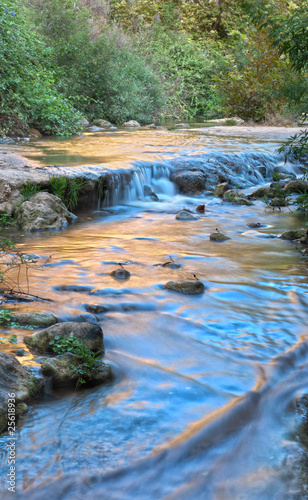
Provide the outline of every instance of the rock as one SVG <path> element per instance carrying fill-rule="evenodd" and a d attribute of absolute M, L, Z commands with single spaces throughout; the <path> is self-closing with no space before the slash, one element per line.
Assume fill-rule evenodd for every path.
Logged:
<path fill-rule="evenodd" d="M 90 286 L 76 285 L 62 285 L 54 287 L 55 290 L 72 292 L 81 293 L 92 292 L 90 291 L 94 288 Z"/>
<path fill-rule="evenodd" d="M 235 197 L 232 201 L 233 204 L 236 205 L 243 205 L 250 206 L 254 204 L 249 200 L 243 197 Z"/>
<path fill-rule="evenodd" d="M 70 213 L 61 200 L 61 199 L 56 196 L 46 192 L 40 192 L 33 196 L 27 201 L 23 202 L 21 206 L 16 208 L 15 213 L 18 225 L 23 229 L 31 231 L 31 230 L 35 230 L 55 228 L 59 228 L 64 226 L 77 217 L 74 214 Z"/>
<path fill-rule="evenodd" d="M 261 233 L 255 230 L 251 230 L 241 233 L 243 236 L 247 236 L 261 238 L 268 239 L 272 239 L 277 237 L 276 235 L 268 233 Z"/>
<path fill-rule="evenodd" d="M 202 205 L 198 205 L 196 209 L 196 211 L 200 213 L 204 213 L 205 211 L 205 206 L 204 204 Z"/>
<path fill-rule="evenodd" d="M 257 228 L 264 227 L 264 225 L 258 222 L 254 223 L 256 222 L 247 224 L 248 227 L 253 228 Z"/>
<path fill-rule="evenodd" d="M 151 187 L 152 186 L 144 185 L 144 195 L 145 197 L 149 197 L 154 201 L 159 201 L 159 199 L 158 197 Z"/>
<path fill-rule="evenodd" d="M 233 202 L 234 199 L 239 196 L 239 193 L 237 191 L 233 190 L 227 190 L 224 194 L 223 196 L 223 200 L 229 202 Z"/>
<path fill-rule="evenodd" d="M 174 127 L 181 128 L 190 128 L 190 125 L 186 123 L 178 123 L 174 125 L 176 126 Z"/>
<path fill-rule="evenodd" d="M 217 185 L 216 186 L 214 192 L 214 196 L 221 197 L 223 197 L 226 191 L 227 192 L 229 190 L 229 186 L 227 182 L 224 182 Z"/>
<path fill-rule="evenodd" d="M 123 268 L 118 268 L 110 273 L 110 274 L 114 279 L 123 280 L 127 280 L 130 278 L 131 274 L 130 272 Z"/>
<path fill-rule="evenodd" d="M 288 173 L 277 172 L 276 175 L 276 179 L 277 177 L 278 181 L 283 181 L 288 180 L 290 181 L 296 179 L 296 175 L 292 173 L 288 172 Z"/>
<path fill-rule="evenodd" d="M 259 188 L 250 195 L 250 199 L 251 197 L 258 198 L 263 198 L 265 197 L 272 198 L 274 194 L 273 190 L 269 187 L 263 187 Z"/>
<path fill-rule="evenodd" d="M 50 312 L 33 313 L 29 312 L 30 313 L 14 313 L 12 320 L 22 325 L 27 325 L 39 328 L 40 327 L 48 327 L 54 324 L 58 323 L 58 319 Z"/>
<path fill-rule="evenodd" d="M 20 349 L 15 349 L 17 350 L 13 351 L 15 355 L 15 356 L 22 357 L 28 354 L 28 353 L 25 349 L 21 348 L 18 348 Z"/>
<path fill-rule="evenodd" d="M 174 180 L 175 184 L 179 187 L 181 193 L 185 194 L 200 195 L 205 189 L 205 183 L 206 179 L 205 174 L 201 171 L 184 171 L 177 175 Z"/>
<path fill-rule="evenodd" d="M 21 404 L 36 396 L 43 390 L 44 384 L 44 380 L 33 375 L 27 368 L 23 367 L 15 357 L 6 353 L 0 352 L 0 432 L 4 431 L 7 425 L 8 418 L 7 415 L 9 394 L 15 393 L 16 411 L 16 416 L 18 416 L 26 411 L 27 408 L 25 404 Z"/>
<path fill-rule="evenodd" d="M 153 124 L 154 125 L 151 125 L 147 126 L 151 129 L 164 130 L 164 127 L 160 126 L 157 126 Z"/>
<path fill-rule="evenodd" d="M 193 281 L 187 281 L 189 280 L 180 282 L 169 281 L 169 282 L 165 284 L 164 289 L 172 290 L 183 294 L 192 295 L 202 294 L 205 290 L 205 287 L 202 282 L 197 280 Z"/>
<path fill-rule="evenodd" d="M 81 124 L 83 128 L 86 128 L 90 126 L 90 124 L 88 120 L 84 117 L 82 117 L 80 121 L 81 121 Z"/>
<path fill-rule="evenodd" d="M 89 128 L 88 126 L 88 131 L 95 132 L 99 132 L 105 130 L 101 127 L 95 126 L 90 126 Z"/>
<path fill-rule="evenodd" d="M 299 239 L 303 237 L 306 237 L 307 233 L 307 229 L 299 228 L 301 229 L 298 229 L 286 231 L 280 235 L 280 238 L 291 241 Z"/>
<path fill-rule="evenodd" d="M 231 239 L 222 233 L 218 232 L 217 232 L 210 234 L 210 240 L 215 241 L 222 242 L 220 241 L 225 241 Z"/>
<path fill-rule="evenodd" d="M 175 218 L 178 220 L 183 221 L 188 221 L 199 220 L 199 217 L 195 215 L 189 211 L 185 210 L 182 210 L 177 213 Z"/>
<path fill-rule="evenodd" d="M 130 120 L 130 121 L 124 123 L 123 126 L 124 127 L 139 127 L 141 126 L 138 122 L 134 120 Z"/>
<path fill-rule="evenodd" d="M 108 121 L 101 119 L 97 119 L 96 121 L 95 119 L 91 125 L 94 126 L 105 128 L 109 128 L 112 127 L 112 124 Z"/>
<path fill-rule="evenodd" d="M 161 267 L 166 267 L 172 269 L 177 269 L 182 267 L 182 265 L 172 261 L 168 261 L 170 262 L 167 262 L 161 265 Z"/>
<path fill-rule="evenodd" d="M 297 179 L 298 180 L 293 180 L 289 182 L 285 185 L 285 190 L 289 193 L 294 193 L 298 194 L 306 192 L 308 192 L 308 182 L 303 180 Z"/>
<path fill-rule="evenodd" d="M 40 131 L 34 128 L 30 128 L 29 131 L 29 136 L 32 137 L 41 137 L 42 135 Z"/>
<path fill-rule="evenodd" d="M 107 312 L 111 309 L 109 307 L 99 304 L 89 304 L 85 306 L 86 310 L 91 313 L 98 314 Z"/>
<path fill-rule="evenodd" d="M 79 376 L 71 366 L 77 367 L 80 363 L 79 357 L 72 353 L 68 352 L 64 354 L 44 361 L 41 366 L 42 372 L 45 376 L 51 377 L 53 386 L 56 388 L 72 386 L 78 384 Z M 100 362 L 97 370 L 90 375 L 85 374 L 81 376 L 85 381 L 87 385 L 98 385 L 103 383 L 110 379 L 111 375 L 111 371 L 110 366 L 102 362 Z"/>
<path fill-rule="evenodd" d="M 31 347 L 36 348 L 40 351 L 45 352 L 52 352 L 49 342 L 57 336 L 67 339 L 71 337 L 76 337 L 79 341 L 83 343 L 91 350 L 95 352 L 98 351 L 104 351 L 103 334 L 102 330 L 99 325 L 87 322 L 83 322 L 79 323 L 75 322 L 67 322 L 63 323 L 58 323 L 46 329 L 35 333 L 30 336 L 24 336 L 24 342 Z"/>
<path fill-rule="evenodd" d="M 0 214 L 2 214 L 13 215 L 17 206 L 23 202 L 24 198 L 21 194 L 19 190 L 13 189 L 10 193 L 9 198 L 5 201 L 0 202 Z M 4 199 L 4 192 L 2 191 L 1 196 L 2 201 Z"/>

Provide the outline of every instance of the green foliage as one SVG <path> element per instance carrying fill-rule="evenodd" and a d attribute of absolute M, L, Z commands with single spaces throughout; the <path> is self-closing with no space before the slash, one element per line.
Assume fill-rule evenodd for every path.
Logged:
<path fill-rule="evenodd" d="M 52 176 L 50 180 L 50 187 L 49 189 L 51 193 L 59 197 L 67 207 L 70 210 L 74 209 L 78 203 L 78 199 L 79 195 L 83 193 L 83 187 L 84 183 L 81 179 L 75 178 L 70 178 L 63 176 Z"/>
<path fill-rule="evenodd" d="M 49 134 L 60 134 L 75 133 L 79 126 L 79 115 L 63 95 L 56 90 L 54 72 L 48 61 L 48 49 L 37 35 L 35 28 L 30 18 L 28 9 L 24 8 L 24 3 L 16 0 L 8 0 L 0 3 L 0 135 L 27 135 L 29 126 L 34 126 L 43 132 Z"/>
<path fill-rule="evenodd" d="M 245 120 L 251 119 L 257 122 L 265 121 L 270 115 L 274 115 L 280 112 L 287 105 L 287 100 L 283 93 L 283 87 L 287 73 L 287 69 L 285 61 L 279 58 L 278 50 L 272 47 L 267 35 L 266 31 L 256 30 L 253 29 L 249 31 L 247 39 L 242 40 L 238 47 L 228 61 L 228 70 L 224 72 L 216 78 L 217 82 L 217 89 L 220 93 L 225 108 L 228 114 L 234 115 L 235 114 Z"/>
<path fill-rule="evenodd" d="M 278 149 L 278 153 L 284 153 L 285 159 L 292 158 L 299 159 L 308 156 L 308 129 L 302 131 L 298 134 L 296 134 L 287 139 L 282 146 Z"/>
<path fill-rule="evenodd" d="M 4 228 L 2 227 L 7 227 L 12 225 L 14 222 L 14 217 L 6 213 L 4 213 L 0 215 L 0 229 Z"/>
<path fill-rule="evenodd" d="M 41 191 L 41 186 L 37 184 L 31 184 L 29 180 L 26 185 L 23 185 L 21 189 L 21 193 L 25 200 L 27 200 L 30 198 L 35 194 Z"/>
<path fill-rule="evenodd" d="M 218 94 L 214 88 L 214 76 L 219 70 L 223 63 L 222 57 L 215 48 L 215 44 L 208 43 L 206 47 L 196 43 L 186 35 L 162 28 L 159 24 L 155 24 L 151 29 L 145 30 L 139 35 L 140 50 L 154 69 L 160 76 L 163 82 L 166 103 L 164 115 L 176 118 L 193 118 L 208 119 L 221 116 L 221 104 Z"/>
<path fill-rule="evenodd" d="M 263 200 L 266 204 L 268 208 L 272 208 L 273 210 L 278 209 L 280 212 L 282 207 L 287 207 L 290 203 L 291 199 L 288 195 L 287 191 L 278 183 L 280 182 L 274 182 L 271 186 L 272 193 L 270 201 L 267 196 L 263 198 Z"/>
<path fill-rule="evenodd" d="M 308 194 L 306 191 L 299 194 L 294 202 L 297 206 L 297 210 L 304 213 L 305 214 L 307 214 L 308 210 Z"/>
<path fill-rule="evenodd" d="M 55 336 L 54 339 L 49 342 L 49 344 L 55 354 L 61 355 L 69 352 L 78 356 L 78 366 L 71 365 L 71 370 L 78 375 L 78 379 L 77 386 L 84 383 L 88 380 L 92 379 L 94 373 L 96 373 L 99 367 L 100 363 L 99 359 L 102 353 L 100 352 L 95 353 L 90 350 L 82 343 L 75 337 L 71 337 L 67 339 L 59 336 Z"/>
<path fill-rule="evenodd" d="M 14 321 L 14 313 L 11 311 L 3 309 L 1 309 L 0 312 L 0 325 L 7 327 L 14 328 L 18 328 L 22 329 L 33 330 L 33 327 L 29 326 L 23 326 L 19 324 L 20 323 Z M 17 336 L 15 335 L 10 335 L 12 336 L 8 339 L 10 343 L 15 344 L 13 343 L 17 343 Z"/>

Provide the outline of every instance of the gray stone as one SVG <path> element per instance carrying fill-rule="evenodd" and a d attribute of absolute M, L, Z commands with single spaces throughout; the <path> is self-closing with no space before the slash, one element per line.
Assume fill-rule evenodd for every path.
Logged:
<path fill-rule="evenodd" d="M 42 327 L 48 327 L 54 324 L 58 323 L 58 319 L 50 312 L 42 312 L 38 313 L 32 312 L 27 313 L 15 313 L 13 316 L 13 320 L 18 323 L 22 325 L 27 325 L 39 328 Z"/>
<path fill-rule="evenodd" d="M 27 368 L 23 367 L 15 357 L 6 353 L 0 352 L 0 432 L 4 431 L 7 425 L 8 419 L 7 413 L 8 407 L 8 395 L 13 393 L 16 404 L 16 416 L 18 416 L 26 411 L 26 405 L 19 403 L 24 403 L 39 394 L 43 390 L 44 384 L 44 380 L 33 375 Z"/>
<path fill-rule="evenodd" d="M 178 123 L 174 125 L 176 126 L 174 127 L 181 128 L 190 128 L 190 125 L 186 123 Z"/>
<path fill-rule="evenodd" d="M 240 196 L 241 197 L 235 197 L 232 201 L 233 204 L 236 205 L 243 205 L 250 206 L 254 204 L 249 200 L 245 198 Z"/>
<path fill-rule="evenodd" d="M 218 197 L 223 197 L 224 193 L 229 190 L 229 186 L 227 182 L 224 182 L 217 185 L 216 186 L 214 191 L 214 195 Z"/>
<path fill-rule="evenodd" d="M 185 194 L 200 195 L 205 189 L 205 185 L 206 179 L 205 174 L 201 171 L 185 171 L 178 174 L 174 179 L 175 183 L 178 187 L 181 193 Z"/>
<path fill-rule="evenodd" d="M 49 342 L 57 336 L 67 339 L 71 337 L 75 337 L 92 351 L 104 351 L 103 332 L 99 325 L 87 322 L 67 322 L 63 323 L 58 323 L 46 329 L 35 333 L 30 336 L 24 336 L 24 342 L 31 347 L 36 348 L 40 351 L 45 352 L 52 352 Z"/>
<path fill-rule="evenodd" d="M 112 127 L 112 124 L 108 121 L 101 119 L 97 119 L 96 121 L 95 119 L 91 125 L 104 128 L 108 128 Z"/>
<path fill-rule="evenodd" d="M 26 201 L 19 207 L 17 207 L 15 211 L 17 222 L 21 228 L 29 231 L 36 230 L 54 228 L 59 228 L 65 226 L 70 221 L 71 221 L 77 217 L 69 212 L 61 200 L 61 199 L 56 196 L 46 192 L 39 192 Z"/>
<path fill-rule="evenodd" d="M 183 294 L 190 295 L 196 295 L 201 294 L 205 291 L 205 287 L 202 282 L 198 280 L 192 281 L 187 280 L 187 281 L 178 282 L 170 281 L 164 285 L 164 289 L 166 289 L 178 292 Z"/>
<path fill-rule="evenodd" d="M 77 384 L 79 379 L 79 374 L 74 370 L 80 363 L 79 357 L 75 354 L 68 352 L 64 354 L 53 358 L 47 359 L 41 364 L 42 373 L 47 376 L 51 377 L 52 383 L 55 388 L 72 386 Z M 110 366 L 100 361 L 98 368 L 90 374 L 85 374 L 81 376 L 85 381 L 87 385 L 99 385 L 109 380 L 111 376 L 111 371 Z"/>
<path fill-rule="evenodd" d="M 130 120 L 130 121 L 124 123 L 123 126 L 124 127 L 139 127 L 141 126 L 138 122 L 134 120 Z"/>
<path fill-rule="evenodd" d="M 189 211 L 185 210 L 180 210 L 176 215 L 176 219 L 182 221 L 190 221 L 199 220 L 199 217 Z"/>

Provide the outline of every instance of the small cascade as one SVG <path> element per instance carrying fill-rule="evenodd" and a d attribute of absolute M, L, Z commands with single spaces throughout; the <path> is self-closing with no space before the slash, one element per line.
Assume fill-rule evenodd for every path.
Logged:
<path fill-rule="evenodd" d="M 104 186 L 101 207 L 106 207 L 138 200 L 144 200 L 144 186 L 149 185 L 159 197 L 173 197 L 178 190 L 174 181 L 177 175 L 183 172 L 199 171 L 206 176 L 205 191 L 213 191 L 217 183 L 227 181 L 234 187 L 245 188 L 271 180 L 275 167 L 280 166 L 292 172 L 297 169 L 295 164 L 285 164 L 278 155 L 253 152 L 249 152 L 237 154 L 231 153 L 212 153 L 195 156 L 187 156 L 156 164 L 144 162 L 136 162 L 132 169 L 124 169 L 116 171 L 110 171 L 104 175 Z"/>

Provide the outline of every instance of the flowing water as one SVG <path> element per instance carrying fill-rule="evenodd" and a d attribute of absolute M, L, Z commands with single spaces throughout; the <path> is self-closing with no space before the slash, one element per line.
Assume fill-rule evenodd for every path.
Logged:
<path fill-rule="evenodd" d="M 132 169 L 129 187 L 110 194 L 108 212 L 91 207 L 80 213 L 78 222 L 61 230 L 32 233 L 20 232 L 11 235 L 20 250 L 49 261 L 43 268 L 32 271 L 30 292 L 53 299 L 51 303 L 34 302 L 26 305 L 9 305 L 14 310 L 27 311 L 50 310 L 62 320 L 97 320 L 103 328 L 106 352 L 105 360 L 113 367 L 114 380 L 106 385 L 86 390 L 52 392 L 49 387 L 43 396 L 31 404 L 29 413 L 19 421 L 17 447 L 18 452 L 17 481 L 26 499 L 104 499 L 279 500 L 308 498 L 303 469 L 304 451 L 298 435 L 299 418 L 295 410 L 295 399 L 307 391 L 308 380 L 307 304 L 307 266 L 292 243 L 277 238 L 283 231 L 301 224 L 299 217 L 287 209 L 280 212 L 267 212 L 260 200 L 251 207 L 231 205 L 211 196 L 189 197 L 178 194 L 170 176 L 175 164 L 182 162 L 219 162 L 222 168 L 236 169 L 241 162 L 242 185 L 249 187 L 260 182 L 259 166 L 270 173 L 279 160 L 274 152 L 279 141 L 274 137 L 220 137 L 204 130 L 171 132 L 139 130 L 135 132 L 119 131 L 63 140 L 44 139 L 20 146 L 20 152 L 44 164 L 61 164 L 64 169 L 83 170 L 88 175 L 109 168 L 116 172 Z M 205 294 L 198 296 L 186 296 L 162 289 L 167 280 L 193 279 L 194 274 L 206 285 Z M 200 203 L 206 203 L 206 209 L 198 221 L 175 221 L 175 213 L 184 206 L 193 209 Z M 129 281 L 121 282 L 109 276 L 120 261 L 132 273 Z M 3 488 L 7 471 L 6 436 L 0 438 L 0 463 Z M 161 199 L 158 203 L 143 197 L 142 183 L 150 183 Z M 208 235 L 218 228 L 232 239 L 222 243 L 211 242 Z M 19 361 L 38 372 L 37 355 L 30 353 Z M 95 317 L 87 312 L 88 304 L 104 305 L 107 310 Z M 171 257 L 182 267 L 175 269 L 160 266 Z M 265 226 L 252 232 L 247 225 L 258 220 Z M 17 330 L 20 347 L 25 332 Z M 51 484 L 34 489 L 47 479 Z M 17 347 L 2 346 L 9 353 Z"/>

